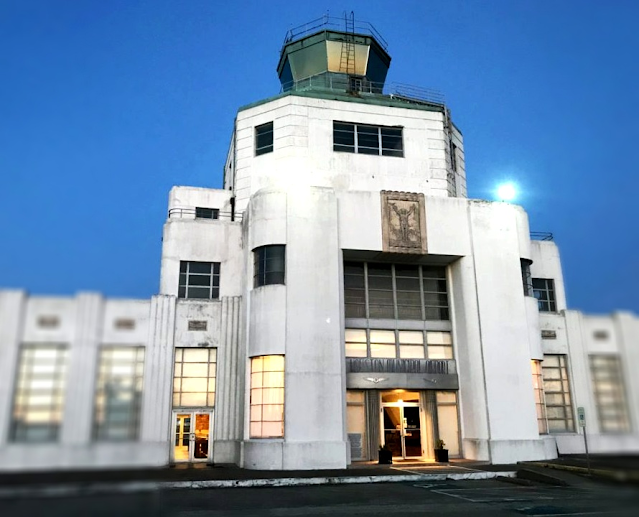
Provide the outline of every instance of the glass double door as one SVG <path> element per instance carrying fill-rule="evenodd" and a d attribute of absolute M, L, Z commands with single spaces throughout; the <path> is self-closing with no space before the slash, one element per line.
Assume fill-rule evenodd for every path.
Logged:
<path fill-rule="evenodd" d="M 418 404 L 392 404 L 394 405 L 383 405 L 383 422 L 384 442 L 392 451 L 393 457 L 408 458 L 422 457 L 422 450 L 420 416 L 420 409 Z"/>
<path fill-rule="evenodd" d="M 210 412 L 185 412 L 177 411 L 173 413 L 173 461 L 178 462 L 204 462 L 208 460 L 209 456 L 209 442 L 211 427 L 212 416 Z"/>

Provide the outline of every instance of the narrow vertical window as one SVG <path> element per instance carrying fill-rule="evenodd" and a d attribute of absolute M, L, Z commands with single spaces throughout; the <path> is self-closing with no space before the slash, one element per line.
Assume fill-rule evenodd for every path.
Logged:
<path fill-rule="evenodd" d="M 275 284 L 285 284 L 285 245 L 267 245 L 254 249 L 254 287 Z"/>
<path fill-rule="evenodd" d="M 530 297 L 534 296 L 534 293 L 530 267 L 533 262 L 527 259 L 520 259 L 520 264 L 522 280 L 523 289 L 524 295 Z"/>
<path fill-rule="evenodd" d="M 546 405 L 546 413 L 548 425 L 548 430 L 550 433 L 561 432 L 574 432 L 574 420 L 569 380 L 566 357 L 565 355 L 544 355 L 544 359 L 542 363 L 543 387 Z"/>
<path fill-rule="evenodd" d="M 135 440 L 138 436 L 143 387 L 144 347 L 126 347 L 106 346 L 101 349 L 99 361 L 95 403 L 94 428 L 94 438 L 99 441 Z"/>
<path fill-rule="evenodd" d="M 365 271 L 363 263 L 354 263 L 348 262 L 344 264 L 344 293 L 345 315 L 348 318 L 366 318 Z"/>
<path fill-rule="evenodd" d="M 250 422 L 250 438 L 279 438 L 284 436 L 284 355 L 271 355 L 251 358 Z"/>
<path fill-rule="evenodd" d="M 67 347 L 63 345 L 23 345 L 21 349 L 13 408 L 11 432 L 11 440 L 18 442 L 49 442 L 58 440 L 62 419 L 66 381 L 67 359 Z"/>
<path fill-rule="evenodd" d="M 546 415 L 546 410 L 544 394 L 542 371 L 541 366 L 541 362 L 537 360 L 531 360 L 534 395 L 535 400 L 539 434 L 548 434 L 548 425 Z"/>
<path fill-rule="evenodd" d="M 452 337 L 450 332 L 426 331 L 428 358 L 431 359 L 453 359 L 453 354 Z"/>
<path fill-rule="evenodd" d="M 255 155 L 258 156 L 264 154 L 269 153 L 273 151 L 273 121 L 265 124 L 255 127 Z"/>
<path fill-rule="evenodd" d="M 364 329 L 345 329 L 345 353 L 346 357 L 367 357 L 368 354 L 367 349 L 367 331 Z"/>

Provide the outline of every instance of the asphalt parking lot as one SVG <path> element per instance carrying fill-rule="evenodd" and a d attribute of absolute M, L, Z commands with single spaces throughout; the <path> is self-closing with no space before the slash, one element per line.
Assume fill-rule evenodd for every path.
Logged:
<path fill-rule="evenodd" d="M 477 481 L 373 484 L 305 487 L 182 490 L 171 490 L 126 494 L 77 497 L 60 497 L 0 500 L 0 515 L 26 517 L 116 516 L 201 517 L 239 517 L 268 516 L 278 517 L 347 516 L 410 516 L 419 515 L 470 516 L 594 516 L 614 515 L 636 517 L 639 513 L 639 488 L 630 486 L 595 483 L 585 483 L 579 486 L 557 487 L 545 485 L 521 486 L 493 480 Z"/>

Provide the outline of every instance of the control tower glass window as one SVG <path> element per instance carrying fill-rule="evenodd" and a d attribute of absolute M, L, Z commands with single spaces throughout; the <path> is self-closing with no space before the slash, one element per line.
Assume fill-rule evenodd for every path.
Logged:
<path fill-rule="evenodd" d="M 387 156 L 403 157 L 403 128 L 393 127 L 376 126 L 334 121 L 333 125 L 334 147 L 334 151 Z"/>
<path fill-rule="evenodd" d="M 273 150 L 273 123 L 269 121 L 269 123 L 258 126 L 255 129 L 255 152 L 256 156 L 272 152 Z"/>

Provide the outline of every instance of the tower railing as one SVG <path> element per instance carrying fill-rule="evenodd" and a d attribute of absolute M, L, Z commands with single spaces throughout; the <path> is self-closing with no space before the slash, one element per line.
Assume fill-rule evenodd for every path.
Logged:
<path fill-rule="evenodd" d="M 288 91 L 328 90 L 353 93 L 385 95 L 391 98 L 410 103 L 445 105 L 445 98 L 443 94 L 436 90 L 403 83 L 393 82 L 387 83 L 370 81 L 364 77 L 329 72 L 315 75 L 300 80 L 283 83 L 281 89 L 281 93 Z"/>
<path fill-rule="evenodd" d="M 321 17 L 291 29 L 286 34 L 283 44 L 284 46 L 291 42 L 322 30 L 333 30 L 339 32 L 349 32 L 351 28 L 346 26 L 344 18 L 329 16 L 328 13 Z M 355 34 L 363 34 L 373 36 L 384 50 L 388 50 L 388 44 L 374 26 L 368 22 L 354 21 L 352 29 Z"/>

